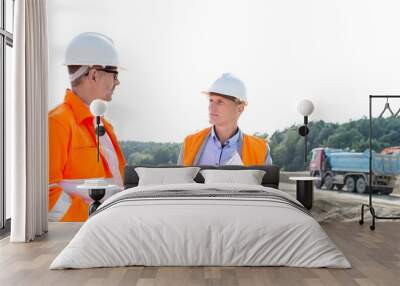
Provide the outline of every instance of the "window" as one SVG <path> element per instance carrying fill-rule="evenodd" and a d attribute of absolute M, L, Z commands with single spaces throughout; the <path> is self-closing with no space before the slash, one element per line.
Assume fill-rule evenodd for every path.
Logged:
<path fill-rule="evenodd" d="M 10 194 L 6 191 L 5 184 L 5 150 L 5 115 L 6 95 L 11 92 L 11 76 L 12 58 L 13 36 L 14 6 L 14 0 L 0 0 L 0 77 L 0 236 L 9 231 L 11 211 L 10 210 Z"/>

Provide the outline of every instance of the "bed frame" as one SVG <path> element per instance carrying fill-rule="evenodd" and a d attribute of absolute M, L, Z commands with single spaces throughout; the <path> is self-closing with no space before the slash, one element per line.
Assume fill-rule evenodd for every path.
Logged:
<path fill-rule="evenodd" d="M 227 165 L 225 166 L 199 166 L 202 170 L 207 169 L 233 170 L 244 170 L 248 169 L 265 170 L 266 172 L 262 180 L 262 185 L 268 187 L 278 189 L 279 185 L 279 179 L 280 169 L 277 165 L 261 166 L 231 166 Z M 161 168 L 182 168 L 183 166 L 170 166 L 162 165 L 164 166 L 134 165 L 127 165 L 125 168 L 125 172 L 124 185 L 125 189 L 138 186 L 139 178 L 135 170 L 136 167 Z M 204 183 L 204 178 L 199 172 L 194 180 L 198 183 Z"/>

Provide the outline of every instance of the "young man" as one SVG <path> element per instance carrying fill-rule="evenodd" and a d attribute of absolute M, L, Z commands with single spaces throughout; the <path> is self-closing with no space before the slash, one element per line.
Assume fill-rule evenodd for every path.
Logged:
<path fill-rule="evenodd" d="M 190 135 L 185 138 L 178 160 L 178 165 L 190 166 L 193 165 L 265 165 L 272 164 L 268 143 L 264 140 L 250 135 L 245 134 L 238 128 L 238 120 L 247 105 L 246 88 L 242 81 L 231 74 L 225 73 L 218 79 L 213 84 L 205 93 L 209 96 L 209 121 L 212 126 Z"/>
<path fill-rule="evenodd" d="M 100 137 L 101 155 L 99 163 L 97 159 L 97 149 L 95 129 L 95 119 L 89 108 L 91 102 L 95 99 L 100 99 L 111 102 L 114 89 L 120 83 L 118 79 L 118 56 L 112 40 L 104 35 L 97 33 L 84 33 L 77 36 L 72 40 L 67 48 L 65 59 L 65 65 L 67 66 L 72 89 L 66 89 L 65 101 L 50 111 L 48 116 L 49 122 L 49 221 L 85 221 L 88 217 L 88 205 L 90 201 L 86 191 L 77 189 L 78 185 L 83 184 L 85 179 L 96 178 L 107 178 L 110 183 L 123 187 L 123 176 L 125 160 L 112 127 L 106 120 L 102 119 L 106 133 Z"/>

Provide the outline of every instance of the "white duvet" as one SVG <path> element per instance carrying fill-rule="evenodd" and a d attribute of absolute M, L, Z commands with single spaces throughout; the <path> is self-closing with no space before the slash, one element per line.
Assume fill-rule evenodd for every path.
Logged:
<path fill-rule="evenodd" d="M 351 268 L 350 264 L 316 221 L 304 211 L 294 205 L 299 203 L 284 192 L 262 186 L 230 184 L 175 184 L 132 188 L 112 196 L 101 205 L 97 213 L 86 222 L 72 240 L 51 264 L 49 269 L 105 267 L 136 265 L 155 266 L 270 266 Z M 135 196 L 141 192 L 162 192 L 176 190 L 202 193 L 215 192 L 263 191 L 273 199 L 256 198 L 251 196 L 203 197 L 180 196 L 156 198 L 145 198 L 121 200 L 130 196 Z M 287 203 L 273 196 L 283 197 L 293 203 Z"/>

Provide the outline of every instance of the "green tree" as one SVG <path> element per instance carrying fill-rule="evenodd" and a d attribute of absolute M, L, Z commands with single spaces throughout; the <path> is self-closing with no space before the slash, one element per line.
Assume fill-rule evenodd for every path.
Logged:
<path fill-rule="evenodd" d="M 309 152 L 307 157 L 309 162 L 311 154 L 311 149 L 319 147 L 327 147 L 347 149 L 353 150 L 357 152 L 364 152 L 369 146 L 369 120 L 365 117 L 358 120 L 353 120 L 342 124 L 334 123 L 327 123 L 323 121 L 314 121 L 309 123 L 309 131 L 307 148 Z M 271 154 L 274 164 L 278 165 L 284 170 L 296 171 L 299 170 L 305 170 L 307 166 L 304 165 L 304 138 L 298 134 L 298 130 L 299 126 L 293 125 L 281 131 L 277 130 L 270 136 L 264 132 L 256 132 L 254 135 L 268 140 L 271 150 Z M 151 165 L 175 165 L 181 148 L 181 144 L 175 143 L 162 143 L 130 141 L 121 141 L 120 143 L 125 157 L 130 165 L 146 164 Z M 393 119 L 378 118 L 373 120 L 372 149 L 379 153 L 383 148 L 400 145 L 400 119 L 397 118 Z"/>

